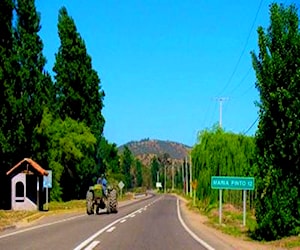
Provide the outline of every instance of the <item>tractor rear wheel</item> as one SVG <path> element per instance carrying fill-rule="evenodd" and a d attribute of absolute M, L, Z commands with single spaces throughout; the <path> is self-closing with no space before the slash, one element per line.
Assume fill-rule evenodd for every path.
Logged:
<path fill-rule="evenodd" d="M 117 213 L 118 211 L 117 193 L 116 189 L 114 189 L 110 192 L 109 199 L 109 204 L 108 204 L 110 208 L 110 211 L 114 213 Z"/>
<path fill-rule="evenodd" d="M 88 215 L 94 214 L 94 201 L 93 203 L 94 195 L 92 191 L 91 193 L 90 189 L 88 192 L 87 190 L 86 199 L 86 210 Z"/>

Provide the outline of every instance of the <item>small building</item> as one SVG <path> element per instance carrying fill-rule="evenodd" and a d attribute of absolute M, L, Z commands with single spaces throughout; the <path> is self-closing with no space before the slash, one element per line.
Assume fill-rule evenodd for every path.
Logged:
<path fill-rule="evenodd" d="M 43 210 L 44 197 L 43 192 L 43 177 L 48 175 L 48 172 L 44 169 L 36 162 L 29 158 L 24 158 L 5 174 L 11 177 L 11 210 Z"/>

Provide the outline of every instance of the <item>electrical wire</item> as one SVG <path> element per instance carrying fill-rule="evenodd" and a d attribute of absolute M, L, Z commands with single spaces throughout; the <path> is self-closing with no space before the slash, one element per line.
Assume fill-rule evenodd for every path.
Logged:
<path fill-rule="evenodd" d="M 259 118 L 258 116 L 256 119 L 251 125 L 243 134 L 246 135 L 248 133 L 258 120 Z"/>
<path fill-rule="evenodd" d="M 253 29 L 255 24 L 260 10 L 263 2 L 263 0 L 261 0 L 257 11 L 251 27 L 249 33 L 247 37 L 246 42 L 242 51 L 237 62 L 231 75 L 229 79 L 226 84 L 222 90 L 219 94 L 219 96 L 227 89 L 229 85 L 232 80 L 232 79 L 235 74 L 240 63 L 241 59 L 245 52 Z"/>

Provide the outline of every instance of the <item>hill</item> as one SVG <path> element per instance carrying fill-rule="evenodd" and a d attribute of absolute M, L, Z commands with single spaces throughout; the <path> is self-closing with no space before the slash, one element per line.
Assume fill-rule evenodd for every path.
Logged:
<path fill-rule="evenodd" d="M 153 157 L 158 157 L 164 154 L 168 154 L 173 162 L 182 162 L 185 157 L 188 156 L 188 153 L 191 149 L 191 147 L 177 142 L 158 140 L 143 139 L 139 141 L 132 141 L 125 144 L 119 147 L 119 152 L 122 152 L 125 146 L 127 146 L 134 156 L 141 160 L 144 165 L 149 165 Z"/>

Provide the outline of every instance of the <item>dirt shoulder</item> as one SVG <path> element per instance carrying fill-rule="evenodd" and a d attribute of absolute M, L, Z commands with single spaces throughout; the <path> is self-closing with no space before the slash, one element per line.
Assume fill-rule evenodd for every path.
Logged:
<path fill-rule="evenodd" d="M 215 228 L 211 227 L 208 223 L 208 218 L 198 212 L 189 209 L 187 205 L 189 203 L 184 198 L 177 196 L 181 200 L 181 204 L 180 206 L 183 219 L 191 230 L 196 233 L 196 235 L 204 240 L 216 249 L 228 250 L 232 249 L 243 250 L 280 250 L 284 249 L 295 250 L 300 250 L 300 247 L 286 248 L 280 246 L 280 242 L 261 243 L 259 242 L 253 241 L 247 237 L 239 238 L 226 234 Z"/>

